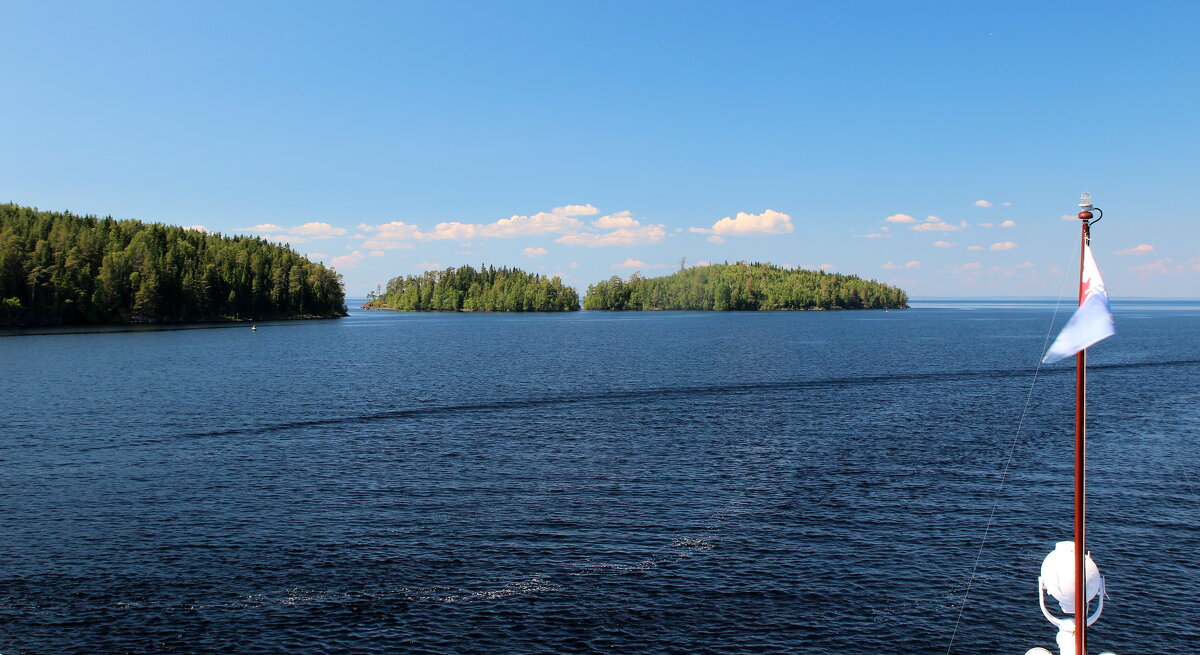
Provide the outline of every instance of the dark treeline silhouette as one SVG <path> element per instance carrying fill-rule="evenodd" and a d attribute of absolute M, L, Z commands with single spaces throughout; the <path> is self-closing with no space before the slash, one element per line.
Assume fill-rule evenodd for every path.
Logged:
<path fill-rule="evenodd" d="M 471 266 L 453 267 L 438 271 L 429 271 L 417 276 L 396 277 L 389 281 L 385 290 L 372 293 L 363 308 L 417 311 L 543 312 L 575 311 L 579 309 L 578 293 L 571 287 L 563 285 L 559 278 L 542 276 L 514 268 L 498 268 L 483 265 L 477 270 Z"/>
<path fill-rule="evenodd" d="M 155 223 L 42 211 L 10 204 L 0 204 L 0 325 L 31 325 L 330 317 L 345 315 L 344 292 L 339 274 L 294 252 L 290 247 L 247 236 L 229 237 Z"/>
<path fill-rule="evenodd" d="M 626 282 L 616 276 L 588 287 L 583 308 L 591 310 L 775 310 L 907 308 L 907 294 L 899 288 L 854 276 L 799 269 L 787 269 L 769 264 L 737 262 L 687 268 L 665 277 L 644 278 L 635 272 Z"/>

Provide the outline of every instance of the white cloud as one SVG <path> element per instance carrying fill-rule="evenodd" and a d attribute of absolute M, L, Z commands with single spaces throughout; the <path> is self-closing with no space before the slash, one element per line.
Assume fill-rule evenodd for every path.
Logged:
<path fill-rule="evenodd" d="M 330 263 L 330 266 L 334 268 L 355 268 L 364 257 L 363 252 L 356 250 L 350 254 L 333 258 Z"/>
<path fill-rule="evenodd" d="M 478 236 L 482 237 L 482 230 L 491 226 L 495 229 L 503 229 L 497 225 L 500 221 L 490 224 L 471 224 L 454 221 L 449 221 L 436 224 L 433 232 L 422 233 L 418 232 L 415 236 L 422 241 L 441 240 L 453 240 L 464 241 Z M 509 219 L 500 219 L 509 222 L 504 224 L 504 228 L 518 222 L 519 218 L 515 216 Z"/>
<path fill-rule="evenodd" d="M 574 233 L 585 225 L 573 216 L 595 214 L 599 211 L 590 205 L 567 205 L 531 215 L 515 215 L 489 223 L 465 223 L 457 221 L 449 221 L 438 223 L 431 232 L 422 231 L 417 225 L 396 221 L 374 226 L 364 224 L 359 226 L 361 230 L 375 233 L 373 238 L 374 246 L 368 243 L 363 246 L 390 249 L 402 247 L 395 244 L 402 241 L 425 241 L 448 240 L 465 241 L 478 238 L 506 238 L 553 233 Z"/>
<path fill-rule="evenodd" d="M 630 211 L 622 211 L 613 214 L 604 216 L 592 222 L 593 226 L 603 229 L 611 229 L 633 227 L 639 226 L 639 222 L 632 218 Z"/>
<path fill-rule="evenodd" d="M 564 235 L 554 241 L 565 245 L 595 247 L 637 245 L 661 242 L 667 233 L 662 224 L 642 226 L 634 220 L 633 226 L 620 228 L 607 233 L 600 234 L 584 232 Z"/>
<path fill-rule="evenodd" d="M 912 260 L 904 264 L 904 267 L 908 269 L 918 269 L 922 266 L 921 262 L 916 260 Z"/>
<path fill-rule="evenodd" d="M 661 226 L 640 226 L 627 211 L 604 217 L 594 222 L 599 226 L 625 226 L 624 231 L 620 230 L 604 235 L 579 232 L 585 225 L 573 216 L 595 215 L 600 211 L 591 205 L 568 205 L 528 216 L 516 215 L 485 224 L 450 221 L 437 224 L 431 232 L 421 231 L 418 225 L 397 221 L 375 226 L 359 225 L 360 229 L 374 233 L 373 238 L 363 243 L 363 247 L 389 249 L 412 248 L 410 241 L 465 240 L 481 238 L 508 238 L 519 236 L 561 233 L 571 238 L 559 240 L 570 245 L 626 245 L 642 242 L 655 242 L 661 240 L 665 233 Z"/>
<path fill-rule="evenodd" d="M 589 204 L 583 205 L 566 205 L 553 208 L 551 213 L 562 216 L 590 216 L 600 213 L 599 209 Z"/>
<path fill-rule="evenodd" d="M 288 233 L 316 238 L 329 238 L 346 234 L 348 230 L 344 228 L 335 227 L 328 223 L 313 221 L 290 229 Z"/>
<path fill-rule="evenodd" d="M 706 238 L 706 240 L 712 243 L 717 244 L 723 244 L 726 240 L 725 238 L 718 235 L 713 235 Z"/>
<path fill-rule="evenodd" d="M 967 247 L 967 250 L 982 250 L 983 248 L 982 246 L 976 245 L 972 245 Z"/>
<path fill-rule="evenodd" d="M 912 223 L 918 221 L 914 217 L 903 213 L 897 213 L 884 218 L 886 222 L 895 223 Z"/>
<path fill-rule="evenodd" d="M 190 231 L 197 231 L 207 233 L 211 233 L 206 226 L 202 225 L 190 225 L 188 226 L 184 226 L 182 229 Z"/>
<path fill-rule="evenodd" d="M 1001 228 L 1008 228 L 1015 227 L 1016 225 L 1015 221 L 1011 220 L 1004 220 L 1000 225 Z"/>
<path fill-rule="evenodd" d="M 1147 254 L 1154 251 L 1155 249 L 1152 245 L 1146 244 L 1140 244 L 1140 245 L 1126 249 L 1114 252 L 1113 254 L 1122 255 L 1140 255 Z"/>
<path fill-rule="evenodd" d="M 990 228 L 996 226 L 992 223 L 988 222 L 982 222 L 977 224 L 980 227 L 986 228 Z"/>
<path fill-rule="evenodd" d="M 927 217 L 926 221 L 911 227 L 912 230 L 925 232 L 932 231 L 957 231 L 966 226 L 965 220 L 961 226 L 956 226 L 945 222 L 940 218 L 932 215 Z"/>
<path fill-rule="evenodd" d="M 983 199 L 981 199 L 974 202 L 974 205 L 978 207 L 992 207 L 993 203 Z"/>
<path fill-rule="evenodd" d="M 979 262 L 969 262 L 958 266 L 954 266 L 946 270 L 954 274 L 969 274 L 978 273 L 982 268 L 982 264 Z"/>
<path fill-rule="evenodd" d="M 884 232 L 888 232 L 892 229 L 891 228 L 890 226 L 881 226 L 880 231 Z"/>
<path fill-rule="evenodd" d="M 900 266 L 891 261 L 887 261 L 886 263 L 882 265 L 882 268 L 890 270 L 900 269 Z"/>
<path fill-rule="evenodd" d="M 417 264 L 416 267 L 417 268 L 425 270 L 437 270 L 441 269 L 441 264 L 437 262 L 422 261 Z"/>
<path fill-rule="evenodd" d="M 1038 267 L 1031 261 L 1025 261 L 1011 266 L 995 265 L 985 266 L 979 262 L 970 262 L 963 264 L 944 268 L 938 271 L 940 274 L 947 275 L 959 276 L 961 282 L 971 285 L 979 284 L 988 281 L 995 284 L 1002 284 L 1005 289 L 1013 289 L 1015 284 L 1024 284 L 1036 287 L 1047 283 L 1058 275 L 1062 275 L 1062 270 L 1052 266 L 1048 267 L 1049 271 L 1049 277 L 1038 271 Z M 1008 277 L 1007 281 L 999 279 Z"/>
<path fill-rule="evenodd" d="M 385 255 L 385 252 L 381 250 L 373 250 L 366 253 L 371 257 L 381 257 Z"/>
<path fill-rule="evenodd" d="M 1010 278 L 1023 274 L 1032 277 L 1036 275 L 1035 269 L 1036 265 L 1032 262 L 1027 261 L 1020 264 L 1008 267 L 996 265 L 989 267 L 986 272 L 991 275 L 998 275 L 1003 277 Z"/>
<path fill-rule="evenodd" d="M 578 269 L 580 266 L 579 262 L 574 261 L 570 263 L 569 268 L 572 269 Z"/>
<path fill-rule="evenodd" d="M 306 253 L 305 257 L 311 260 L 323 260 L 329 257 L 329 255 L 325 253 L 317 253 Z"/>
<path fill-rule="evenodd" d="M 941 248 L 946 248 L 953 247 L 957 245 L 957 243 L 944 241 L 943 240 L 939 240 L 935 242 L 934 241 L 933 246 Z"/>
<path fill-rule="evenodd" d="M 1129 270 L 1145 277 L 1156 275 L 1178 274 L 1184 270 L 1184 266 L 1174 264 L 1174 260 L 1170 258 L 1164 258 L 1151 263 L 1139 266 L 1131 267 Z"/>
<path fill-rule="evenodd" d="M 995 251 L 1005 250 L 1009 250 L 1017 247 L 1017 243 L 1010 241 L 1003 242 L 998 242 L 991 245 L 988 249 Z"/>
<path fill-rule="evenodd" d="M 790 215 L 768 209 L 761 214 L 751 214 L 744 212 L 738 212 L 735 217 L 725 217 L 715 222 L 710 229 L 712 233 L 718 235 L 736 235 L 740 236 L 758 234 L 780 234 L 789 233 L 794 230 Z"/>
<path fill-rule="evenodd" d="M 434 233 L 418 237 L 427 240 L 438 240 L 442 239 L 461 240 L 476 238 L 509 238 L 517 236 L 572 232 L 582 227 L 582 222 L 570 216 L 546 212 L 540 212 L 531 216 L 516 215 L 487 224 L 471 224 L 454 221 L 436 224 Z"/>
<path fill-rule="evenodd" d="M 623 262 L 613 265 L 612 268 L 617 269 L 621 269 L 642 268 L 647 267 L 646 261 L 630 258 Z"/>
<path fill-rule="evenodd" d="M 835 267 L 831 264 L 823 264 L 819 267 L 820 270 L 824 270 L 826 271 L 831 270 Z"/>
<path fill-rule="evenodd" d="M 709 234 L 713 231 L 708 228 L 696 227 L 689 227 L 687 232 L 692 233 Z"/>
<path fill-rule="evenodd" d="M 258 233 L 265 239 L 275 241 L 283 241 L 295 244 L 303 243 L 315 239 L 326 239 L 347 234 L 347 229 L 335 227 L 328 223 L 315 221 L 292 227 L 287 227 L 274 224 L 260 224 L 247 228 L 235 228 L 239 231 Z"/>
<path fill-rule="evenodd" d="M 267 241 L 284 242 L 294 245 L 301 244 L 311 240 L 306 237 L 283 234 L 278 234 L 274 235 L 270 234 L 260 234 L 259 236 Z"/>
<path fill-rule="evenodd" d="M 1074 221 L 1079 220 L 1077 215 L 1062 214 L 1060 217 L 1061 220 Z"/>
<path fill-rule="evenodd" d="M 862 238 L 886 238 L 890 236 L 881 232 L 874 232 L 861 235 L 856 235 L 857 237 Z"/>
<path fill-rule="evenodd" d="M 526 257 L 530 258 L 539 256 L 547 254 L 547 249 L 540 247 L 527 247 L 522 250 L 522 254 Z"/>
<path fill-rule="evenodd" d="M 1012 206 L 1012 202 L 1008 201 L 1006 201 L 1001 203 L 1004 207 Z"/>
<path fill-rule="evenodd" d="M 411 250 L 415 247 L 413 243 L 405 241 L 386 240 L 376 239 L 367 239 L 361 244 L 363 248 L 388 250 L 405 249 Z"/>

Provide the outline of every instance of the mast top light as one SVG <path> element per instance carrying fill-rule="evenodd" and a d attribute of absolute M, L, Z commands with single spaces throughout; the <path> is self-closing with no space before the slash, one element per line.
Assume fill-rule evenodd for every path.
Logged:
<path fill-rule="evenodd" d="M 1090 211 L 1093 207 L 1093 202 L 1092 195 L 1088 192 L 1084 191 L 1081 195 L 1080 199 L 1079 206 L 1083 212 Z"/>

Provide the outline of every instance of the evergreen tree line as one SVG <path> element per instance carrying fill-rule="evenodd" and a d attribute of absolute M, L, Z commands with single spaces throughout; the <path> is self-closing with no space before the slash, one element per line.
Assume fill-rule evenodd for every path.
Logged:
<path fill-rule="evenodd" d="M 388 282 L 386 289 L 369 294 L 369 299 L 363 308 L 417 311 L 543 312 L 575 311 L 579 309 L 579 298 L 574 288 L 564 285 L 558 277 L 547 277 L 514 268 L 498 268 L 482 265 L 478 270 L 470 266 L 454 267 L 422 274 L 394 278 Z"/>
<path fill-rule="evenodd" d="M 766 263 L 727 263 L 687 268 L 665 277 L 644 278 L 635 272 L 627 282 L 616 276 L 588 287 L 583 308 L 591 310 L 775 310 L 907 308 L 907 294 L 899 288 L 855 276 L 797 269 L 786 269 Z"/>
<path fill-rule="evenodd" d="M 165 322 L 342 316 L 346 313 L 341 276 L 321 264 L 311 262 L 286 246 L 247 236 L 229 237 L 155 223 L 42 211 L 10 204 L 0 204 L 0 325 L 65 324 L 129 322 Z"/>

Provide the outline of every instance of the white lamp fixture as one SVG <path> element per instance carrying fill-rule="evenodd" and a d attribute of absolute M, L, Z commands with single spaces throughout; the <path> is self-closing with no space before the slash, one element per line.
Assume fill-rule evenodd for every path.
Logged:
<path fill-rule="evenodd" d="M 1058 601 L 1061 609 L 1064 613 L 1073 614 L 1075 610 L 1075 558 L 1074 541 L 1063 541 L 1057 543 L 1054 551 L 1047 555 L 1042 564 L 1040 577 L 1042 588 Z M 1096 565 L 1089 555 L 1086 559 L 1086 594 L 1088 603 L 1103 589 L 1103 581 Z M 1094 618 L 1087 623 L 1093 623 Z"/>
<path fill-rule="evenodd" d="M 1076 655 L 1075 642 L 1075 626 L 1079 617 L 1061 618 L 1054 616 L 1046 606 L 1046 592 L 1056 599 L 1062 612 L 1073 615 L 1075 610 L 1075 545 L 1073 541 L 1064 541 L 1056 543 L 1056 548 L 1044 559 L 1039 578 L 1039 599 L 1043 615 L 1059 629 L 1056 639 L 1060 655 Z M 1089 627 L 1098 619 L 1103 609 L 1104 593 L 1104 581 L 1089 554 L 1085 561 L 1085 593 L 1089 602 L 1099 596 L 1099 601 L 1095 612 L 1085 620 Z M 1052 655 L 1047 649 L 1036 648 L 1027 651 L 1026 655 Z M 1113 655 L 1110 653 L 1101 653 L 1101 655 Z M 1081 199 L 1090 202 L 1090 198 Z"/>
<path fill-rule="evenodd" d="M 1081 195 L 1079 205 L 1082 211 L 1089 211 L 1093 208 L 1093 204 L 1092 195 L 1088 192 L 1084 191 Z"/>

